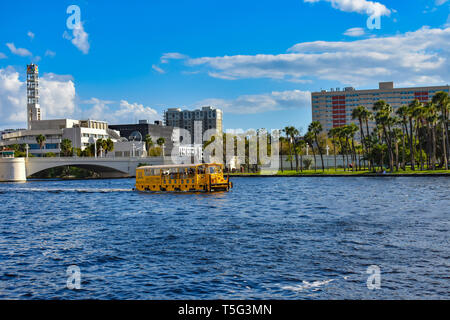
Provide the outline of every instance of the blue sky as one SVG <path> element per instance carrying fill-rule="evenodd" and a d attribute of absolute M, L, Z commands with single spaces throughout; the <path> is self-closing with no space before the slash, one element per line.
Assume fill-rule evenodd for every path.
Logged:
<path fill-rule="evenodd" d="M 448 0 L 385 1 L 347 0 L 224 1 L 204 0 L 188 1 L 96 1 L 3 1 L 0 7 L 0 127 L 25 127 L 25 66 L 32 60 L 39 65 L 42 80 L 41 105 L 45 118 L 75 117 L 95 118 L 113 123 L 133 122 L 143 118 L 153 120 L 161 118 L 163 110 L 170 107 L 194 108 L 209 104 L 224 110 L 224 128 L 279 128 L 288 125 L 306 128 L 311 121 L 310 92 L 332 87 L 375 88 L 379 81 L 395 81 L 398 86 L 449 83 L 450 24 Z M 66 21 L 69 16 L 66 12 L 68 5 L 78 5 L 81 13 L 81 27 L 76 32 L 67 28 Z M 369 29 L 366 22 L 371 14 L 380 16 L 380 29 Z"/>

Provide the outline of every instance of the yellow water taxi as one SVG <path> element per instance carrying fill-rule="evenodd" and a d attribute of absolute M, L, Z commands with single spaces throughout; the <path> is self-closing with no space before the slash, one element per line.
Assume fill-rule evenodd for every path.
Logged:
<path fill-rule="evenodd" d="M 136 189 L 139 191 L 159 191 L 182 192 L 200 192 L 229 191 L 232 187 L 232 183 L 228 177 L 224 179 L 223 172 L 223 165 L 216 163 L 210 163 L 206 164 L 193 164 L 149 166 L 144 166 L 136 168 Z"/>

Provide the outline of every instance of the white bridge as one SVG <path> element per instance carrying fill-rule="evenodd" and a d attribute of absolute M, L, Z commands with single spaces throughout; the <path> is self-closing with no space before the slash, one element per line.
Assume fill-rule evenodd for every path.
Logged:
<path fill-rule="evenodd" d="M 87 169 L 98 173 L 101 178 L 134 177 L 136 168 L 141 164 L 152 165 L 171 164 L 170 158 L 160 157 L 104 158 L 82 157 L 62 157 L 34 158 L 0 158 L 0 181 L 26 181 L 27 177 L 47 169 L 66 166 L 70 166 Z"/>

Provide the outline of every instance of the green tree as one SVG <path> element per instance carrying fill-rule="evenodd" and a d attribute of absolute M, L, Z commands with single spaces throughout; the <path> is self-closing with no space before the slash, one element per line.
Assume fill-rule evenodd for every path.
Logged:
<path fill-rule="evenodd" d="M 72 141 L 69 139 L 63 139 L 61 142 L 61 146 L 60 144 L 62 154 L 66 157 L 71 156 L 73 152 Z"/>
<path fill-rule="evenodd" d="M 46 137 L 44 135 L 40 134 L 36 137 L 36 142 L 37 142 L 41 150 L 45 147 L 45 145 Z"/>
<path fill-rule="evenodd" d="M 148 133 L 145 137 L 145 141 L 146 147 L 148 154 L 150 154 L 150 149 L 153 147 L 154 143 L 151 136 Z"/>
<path fill-rule="evenodd" d="M 399 117 L 399 123 L 401 124 L 402 128 L 402 168 L 405 172 L 406 168 L 406 145 L 405 140 L 406 138 L 409 142 L 408 123 L 408 108 L 405 104 L 397 109 L 396 113 Z"/>
<path fill-rule="evenodd" d="M 442 91 L 437 93 L 433 97 L 432 101 L 437 107 L 440 111 L 439 119 L 441 128 L 442 136 L 442 160 L 445 170 L 448 170 L 449 148 L 448 126 L 450 109 L 450 101 L 448 93 Z"/>
<path fill-rule="evenodd" d="M 309 131 L 313 134 L 315 143 L 316 143 L 321 159 L 323 173 L 325 171 L 324 167 L 323 152 L 318 140 L 318 136 L 319 134 L 322 130 L 322 126 L 319 121 L 314 121 L 309 125 L 308 130 Z"/>
<path fill-rule="evenodd" d="M 162 137 L 161 137 L 157 139 L 157 143 L 158 145 L 161 149 L 162 150 L 163 150 L 163 146 L 165 143 L 165 139 Z M 162 156 L 166 156 L 164 154 L 164 151 L 162 151 Z"/>
<path fill-rule="evenodd" d="M 114 151 L 114 143 L 109 137 L 106 141 L 105 146 L 105 155 L 106 155 L 110 152 Z"/>
<path fill-rule="evenodd" d="M 300 155 L 300 171 L 303 172 L 303 151 L 306 146 L 306 141 L 303 139 L 298 139 L 295 143 L 295 150 L 296 156 Z"/>

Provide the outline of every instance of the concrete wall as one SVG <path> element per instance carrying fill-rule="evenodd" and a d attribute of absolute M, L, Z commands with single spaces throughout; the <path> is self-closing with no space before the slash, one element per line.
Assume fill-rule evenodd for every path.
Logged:
<path fill-rule="evenodd" d="M 327 168 L 334 168 L 335 164 L 335 159 L 334 155 L 328 155 L 330 156 L 323 155 L 324 161 L 324 167 Z M 283 156 L 283 169 L 286 170 L 290 170 L 291 168 L 291 163 L 288 156 Z M 339 167 L 343 168 L 346 163 L 346 156 L 345 158 L 345 162 L 343 161 L 342 156 L 343 155 L 337 155 L 336 160 L 336 164 L 339 169 Z M 317 168 L 321 168 L 322 164 L 321 160 L 320 155 L 316 155 L 316 162 Z M 311 167 L 313 170 L 314 166 L 314 157 L 311 155 L 307 155 L 309 156 L 304 155 L 303 160 L 307 159 L 311 159 L 312 163 Z M 293 156 L 292 162 L 294 170 L 295 170 L 296 165 L 295 156 Z M 351 155 L 348 156 L 349 162 L 351 162 Z M 300 166 L 300 155 L 298 158 L 299 164 L 299 168 Z M 361 160 L 361 166 L 363 162 Z"/>
<path fill-rule="evenodd" d="M 0 182 L 17 182 L 26 181 L 26 177 L 25 160 L 24 158 L 0 158 Z"/>

